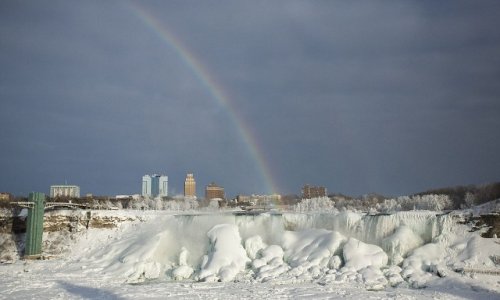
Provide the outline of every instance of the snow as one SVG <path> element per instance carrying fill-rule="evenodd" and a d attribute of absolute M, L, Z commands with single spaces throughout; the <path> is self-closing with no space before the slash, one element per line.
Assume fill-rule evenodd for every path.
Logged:
<path fill-rule="evenodd" d="M 261 257 L 254 260 L 253 259 L 252 266 L 256 273 L 256 280 L 261 282 L 269 280 L 275 278 L 289 270 L 289 267 L 285 264 L 283 259 L 284 253 L 283 249 L 277 245 L 271 245 L 260 251 Z"/>
<path fill-rule="evenodd" d="M 172 272 L 172 277 L 176 280 L 182 280 L 190 278 L 194 272 L 193 268 L 189 267 L 191 266 L 182 265 L 178 267 Z"/>
<path fill-rule="evenodd" d="M 211 251 L 204 257 L 200 272 L 196 277 L 199 281 L 220 281 L 225 282 L 233 280 L 236 275 L 245 269 L 246 264 L 249 260 L 244 249 L 241 244 L 241 238 L 239 234 L 238 229 L 234 224 L 220 224 L 215 226 L 206 234 L 209 238 Z"/>
<path fill-rule="evenodd" d="M 345 268 L 354 270 L 358 271 L 367 267 L 372 266 L 378 268 L 380 268 L 386 265 L 388 261 L 388 256 L 379 246 L 367 244 L 351 237 L 344 246 L 343 251 L 344 258 L 345 264 Z"/>
<path fill-rule="evenodd" d="M 403 225 L 398 227 L 394 233 L 390 236 L 382 240 L 381 246 L 384 250 L 389 256 L 389 261 L 391 265 L 397 265 L 401 263 L 406 255 L 411 251 L 423 245 L 424 241 L 407 226 Z"/>
<path fill-rule="evenodd" d="M 468 212 L 474 216 L 478 216 L 482 214 L 489 214 L 495 212 L 500 212 L 500 199 L 495 199 L 497 200 L 490 201 L 477 206 L 475 206 L 465 210 L 467 212 Z"/>
<path fill-rule="evenodd" d="M 333 255 L 338 254 L 341 245 L 345 242 L 346 238 L 339 233 L 326 230 L 310 229 L 297 232 L 287 231 L 283 237 L 283 247 L 286 249 L 285 258 L 288 263 L 291 267 L 297 267 L 302 266 L 305 268 L 309 268 L 315 266 L 326 267 Z"/>
<path fill-rule="evenodd" d="M 432 274 L 428 271 L 436 271 L 443 258 L 444 250 L 440 245 L 434 243 L 430 243 L 414 250 L 410 256 L 404 260 L 402 265 L 403 269 L 401 273 L 403 278 L 407 279 L 411 286 L 417 288 L 421 288 L 426 286 L 428 281 L 432 279 Z"/>
<path fill-rule="evenodd" d="M 362 276 L 363 283 L 365 284 L 367 289 L 370 290 L 381 290 L 385 288 L 387 284 L 388 281 L 380 269 L 373 265 L 370 265 L 360 270 L 359 272 Z"/>
<path fill-rule="evenodd" d="M 457 299 L 464 298 L 484 299 L 498 298 L 500 291 L 498 275 L 472 273 L 467 270 L 486 270 L 499 271 L 498 258 L 500 251 L 499 239 L 483 239 L 468 227 L 454 222 L 459 216 L 453 214 L 443 215 L 425 211 L 397 213 L 392 215 L 373 216 L 352 212 L 340 212 L 309 214 L 299 213 L 247 215 L 210 213 L 183 215 L 162 212 L 120 211 L 92 211 L 92 215 L 116 222 L 113 228 L 80 228 L 74 232 L 52 232 L 44 234 L 44 241 L 50 241 L 51 254 L 61 247 L 65 249 L 58 258 L 42 261 L 17 261 L 11 264 L 0 264 L 0 299 L 70 299 L 93 298 L 123 299 L 146 298 L 157 299 L 170 297 L 193 298 L 328 298 L 342 297 L 356 299 L 361 297 L 418 299 L 423 298 Z M 5 247 L 11 245 L 2 236 Z M 67 215 L 78 214 L 74 212 L 60 212 Z"/>
<path fill-rule="evenodd" d="M 261 250 L 267 247 L 267 246 L 262 240 L 261 236 L 257 235 L 255 235 L 245 240 L 245 248 L 250 259 L 254 260 L 256 259 L 259 252 Z"/>
<path fill-rule="evenodd" d="M 193 268 L 187 265 L 187 257 L 189 256 L 189 252 L 186 248 L 182 247 L 179 256 L 179 267 L 175 268 L 172 273 L 172 276 L 174 280 L 182 280 L 190 278 L 194 272 Z"/>

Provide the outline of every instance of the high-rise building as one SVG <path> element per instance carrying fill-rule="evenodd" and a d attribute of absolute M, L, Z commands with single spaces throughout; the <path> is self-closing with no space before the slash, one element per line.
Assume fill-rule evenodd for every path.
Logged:
<path fill-rule="evenodd" d="M 144 175 L 142 178 L 142 196 L 147 197 L 156 197 L 158 196 L 163 197 L 168 196 L 168 176 L 155 174 L 153 175 Z"/>
<path fill-rule="evenodd" d="M 151 187 L 152 185 L 152 179 L 150 175 L 144 175 L 142 178 L 142 196 L 147 197 L 151 197 L 152 193 Z"/>
<path fill-rule="evenodd" d="M 79 198 L 80 196 L 80 187 L 75 185 L 54 185 L 50 186 L 50 196 L 51 198 L 60 197 L 72 197 Z"/>
<path fill-rule="evenodd" d="M 168 196 L 168 176 L 162 175 L 161 175 L 158 180 L 159 180 L 159 190 L 158 192 L 159 196 L 165 197 Z"/>
<path fill-rule="evenodd" d="M 327 195 L 327 190 L 325 187 L 321 186 L 311 186 L 307 184 L 302 188 L 302 198 L 305 199 L 317 198 L 322 197 L 326 197 Z"/>
<path fill-rule="evenodd" d="M 187 197 L 196 197 L 196 183 L 194 177 L 192 173 L 188 173 L 186 177 L 184 187 L 184 196 Z"/>
<path fill-rule="evenodd" d="M 213 182 L 212 181 L 205 189 L 205 197 L 207 200 L 216 199 L 214 198 L 224 199 L 225 197 L 224 188 L 217 185 Z"/>

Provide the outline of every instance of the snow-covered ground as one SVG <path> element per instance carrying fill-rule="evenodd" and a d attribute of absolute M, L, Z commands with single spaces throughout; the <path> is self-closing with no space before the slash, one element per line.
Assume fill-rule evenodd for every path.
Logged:
<path fill-rule="evenodd" d="M 401 212 L 390 215 L 368 216 L 360 213 L 348 212 L 317 213 L 313 214 L 297 213 L 242 215 L 233 213 L 177 215 L 161 212 L 108 211 L 94 213 L 117 217 L 122 220 L 115 228 L 83 228 L 70 234 L 59 232 L 46 233 L 43 238 L 64 245 L 65 252 L 53 259 L 38 261 L 19 261 L 9 264 L 0 264 L 0 299 L 163 299 L 167 297 L 216 299 L 275 298 L 344 298 L 357 299 L 364 297 L 375 299 L 397 298 L 402 299 L 432 298 L 437 299 L 500 299 L 500 240 L 481 238 L 477 232 L 469 232 L 469 226 L 457 224 L 461 214 L 438 215 L 432 211 Z"/>

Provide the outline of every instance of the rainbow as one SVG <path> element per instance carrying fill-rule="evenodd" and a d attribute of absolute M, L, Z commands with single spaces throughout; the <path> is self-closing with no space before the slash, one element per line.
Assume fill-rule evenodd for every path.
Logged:
<path fill-rule="evenodd" d="M 269 194 L 277 192 L 278 189 L 271 172 L 261 150 L 253 132 L 231 103 L 223 87 L 219 84 L 215 78 L 200 61 L 182 42 L 164 23 L 160 23 L 154 16 L 143 8 L 136 4 L 130 3 L 129 6 L 130 10 L 169 47 L 174 50 L 185 66 L 189 68 L 214 100 L 227 111 L 230 121 L 234 124 L 238 134 L 245 146 L 251 158 L 255 163 L 261 175 L 265 190 L 264 192 Z"/>

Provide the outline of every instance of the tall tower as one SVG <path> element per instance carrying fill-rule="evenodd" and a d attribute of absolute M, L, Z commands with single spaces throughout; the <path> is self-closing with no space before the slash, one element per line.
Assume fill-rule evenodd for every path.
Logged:
<path fill-rule="evenodd" d="M 159 196 L 164 197 L 168 196 L 168 176 L 162 175 L 159 178 Z"/>
<path fill-rule="evenodd" d="M 142 196 L 147 197 L 151 197 L 152 193 L 152 179 L 150 175 L 144 175 L 142 178 Z"/>
<path fill-rule="evenodd" d="M 184 196 L 187 197 L 196 197 L 196 183 L 194 177 L 192 173 L 188 173 L 185 180 L 184 191 Z"/>
<path fill-rule="evenodd" d="M 151 174 L 151 196 L 153 197 L 157 197 L 159 193 L 159 177 L 161 177 L 157 174 L 153 174 L 152 176 Z"/>

